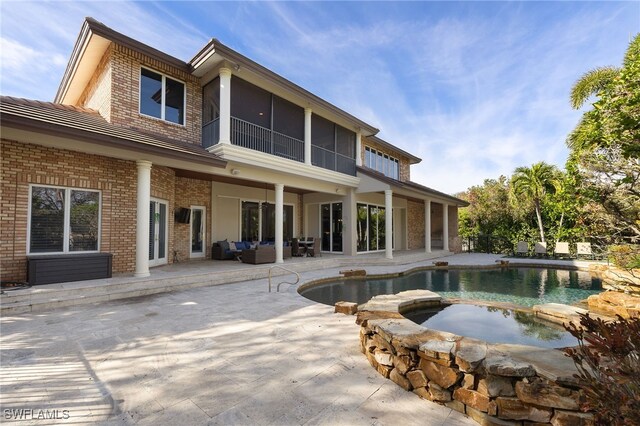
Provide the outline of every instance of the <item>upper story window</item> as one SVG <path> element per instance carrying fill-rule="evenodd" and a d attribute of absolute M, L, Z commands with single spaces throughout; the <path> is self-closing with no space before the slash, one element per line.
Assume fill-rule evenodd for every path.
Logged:
<path fill-rule="evenodd" d="M 29 254 L 40 253 L 61 253 L 99 250 L 100 195 L 98 191 L 68 188 L 43 186 L 31 186 L 31 192 L 29 210 L 29 243 L 28 250 Z"/>
<path fill-rule="evenodd" d="M 140 85 L 140 113 L 146 115 L 181 125 L 185 125 L 185 84 L 164 75 L 145 68 L 141 68 Z"/>
<path fill-rule="evenodd" d="M 387 176 L 397 180 L 399 179 L 399 161 L 389 155 L 369 147 L 365 147 L 365 166 L 382 173 Z"/>

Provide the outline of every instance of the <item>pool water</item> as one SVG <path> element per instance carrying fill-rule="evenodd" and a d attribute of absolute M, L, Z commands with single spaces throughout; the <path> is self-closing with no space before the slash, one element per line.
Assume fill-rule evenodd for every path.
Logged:
<path fill-rule="evenodd" d="M 545 268 L 502 268 L 487 270 L 427 270 L 387 279 L 349 279 L 315 285 L 301 290 L 300 294 L 307 298 L 320 303 L 332 305 L 339 301 L 348 301 L 363 304 L 376 295 L 393 294 L 406 290 L 423 289 L 434 291 L 444 298 L 506 302 L 528 307 L 538 304 L 549 303 L 573 304 L 601 291 L 601 281 L 587 272 Z"/>
<path fill-rule="evenodd" d="M 468 304 L 455 304 L 442 308 L 405 313 L 404 316 L 413 321 L 428 328 L 449 332 L 463 336 L 476 338 L 491 343 L 506 343 L 527 345 L 545 348 L 562 348 L 578 345 L 577 339 L 560 327 L 540 320 L 530 313 L 514 310 Z"/>

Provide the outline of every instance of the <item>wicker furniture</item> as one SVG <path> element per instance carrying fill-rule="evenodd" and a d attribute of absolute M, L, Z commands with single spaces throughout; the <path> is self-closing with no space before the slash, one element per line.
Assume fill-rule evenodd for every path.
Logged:
<path fill-rule="evenodd" d="M 234 259 L 234 255 L 232 251 L 230 251 L 229 243 L 226 241 L 219 241 L 212 244 L 212 252 L 211 258 L 214 260 L 227 260 Z"/>
<path fill-rule="evenodd" d="M 242 251 L 241 259 L 243 263 L 256 264 L 275 263 L 276 258 L 275 247 L 267 245 L 262 245 L 255 249 L 246 249 Z"/>

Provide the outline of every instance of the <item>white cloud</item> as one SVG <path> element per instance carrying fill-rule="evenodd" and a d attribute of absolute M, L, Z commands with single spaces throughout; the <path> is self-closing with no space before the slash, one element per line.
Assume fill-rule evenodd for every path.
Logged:
<path fill-rule="evenodd" d="M 510 174 L 515 167 L 543 160 L 562 166 L 567 152 L 563 141 L 581 114 L 570 109 L 567 98 L 571 84 L 585 71 L 599 65 L 619 64 L 630 34 L 639 30 L 640 3 L 550 3 L 543 7 L 535 3 L 370 3 L 272 2 L 119 3 L 81 2 L 1 2 L 0 7 L 2 28 L 2 91 L 42 99 L 52 98 L 84 16 L 91 16 L 125 34 L 187 61 L 211 37 L 216 37 L 229 46 L 354 115 L 381 129 L 380 137 L 425 159 L 411 169 L 414 180 L 446 192 L 456 192 L 502 174 Z"/>

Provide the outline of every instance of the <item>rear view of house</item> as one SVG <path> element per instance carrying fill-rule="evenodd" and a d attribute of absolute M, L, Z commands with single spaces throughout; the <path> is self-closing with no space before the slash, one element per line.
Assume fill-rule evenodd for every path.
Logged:
<path fill-rule="evenodd" d="M 77 274 L 74 267 L 82 263 L 86 279 L 101 276 L 108 271 L 148 276 L 151 267 L 179 261 L 211 258 L 211 244 L 217 241 L 269 241 L 275 245 L 277 263 L 283 262 L 283 247 L 290 239 L 302 236 L 321 238 L 321 251 L 353 256 L 361 253 L 382 252 L 391 259 L 395 250 L 458 251 L 457 210 L 466 202 L 410 181 L 410 166 L 422 160 L 377 137 L 377 129 L 213 39 L 188 63 L 143 44 L 88 18 L 83 25 L 54 102 L 44 102 L 3 96 L 0 101 L 2 181 L 0 246 L 1 280 L 34 280 L 36 261 L 51 261 L 62 273 Z"/>

